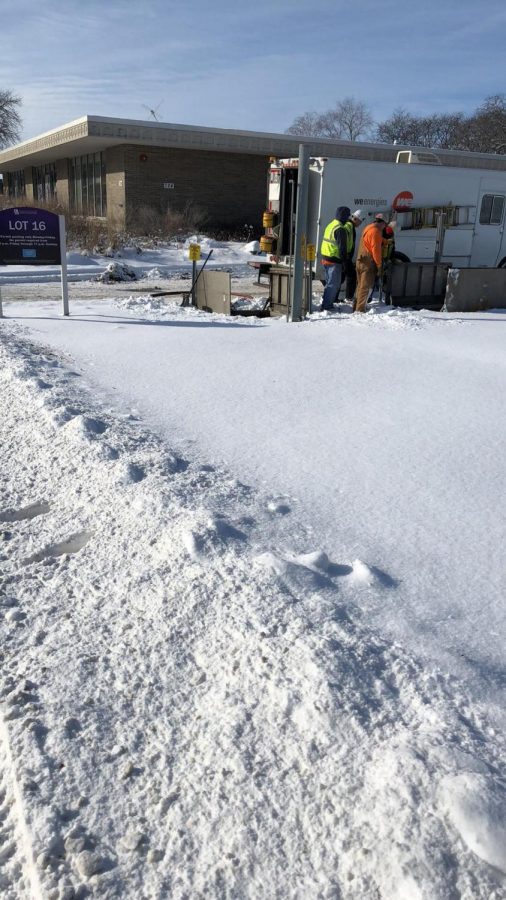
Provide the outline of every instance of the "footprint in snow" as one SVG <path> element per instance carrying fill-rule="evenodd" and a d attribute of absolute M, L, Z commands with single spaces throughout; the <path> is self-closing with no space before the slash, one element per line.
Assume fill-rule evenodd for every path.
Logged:
<path fill-rule="evenodd" d="M 109 444 L 105 442 L 96 442 L 93 446 L 96 454 L 98 458 L 106 460 L 117 460 L 120 455 L 118 450 Z"/>
<path fill-rule="evenodd" d="M 28 505 L 28 506 L 15 510 L 8 509 L 0 512 L 0 522 L 13 522 L 25 520 L 29 520 L 41 515 L 47 514 L 51 508 L 47 502 L 43 501 Z"/>
<path fill-rule="evenodd" d="M 56 558 L 68 554 L 73 554 L 80 551 L 88 542 L 92 536 L 92 532 L 84 531 L 75 534 L 60 542 L 49 545 L 37 552 L 31 555 L 24 560 L 25 566 L 34 562 L 39 562 L 49 558 Z"/>
<path fill-rule="evenodd" d="M 237 528 L 223 516 L 215 514 L 209 517 L 204 526 L 198 529 L 184 532 L 182 536 L 183 545 L 190 556 L 195 560 L 199 560 L 213 552 L 225 549 L 230 541 L 244 542 L 247 537 L 245 533 Z"/>
<path fill-rule="evenodd" d="M 70 739 L 74 739 L 82 730 L 82 726 L 78 719 L 72 717 L 67 719 L 64 725 L 64 730 L 66 737 Z"/>
<path fill-rule="evenodd" d="M 189 462 L 182 458 L 171 454 L 168 454 L 164 459 L 161 465 L 161 473 L 164 475 L 170 475 L 185 472 L 189 466 Z"/>
<path fill-rule="evenodd" d="M 76 417 L 80 417 L 80 411 L 71 407 L 66 407 L 64 406 L 55 408 L 52 412 L 52 418 L 53 422 L 56 427 L 62 427 L 68 424 Z"/>
<path fill-rule="evenodd" d="M 106 431 L 108 427 L 106 423 L 99 419 L 87 417 L 83 417 L 83 425 L 86 431 L 90 434 L 97 435 L 101 435 Z"/>
<path fill-rule="evenodd" d="M 274 515 L 286 515 L 291 512 L 291 508 L 287 502 L 281 499 L 273 499 L 267 503 L 267 508 L 270 513 Z"/>
<path fill-rule="evenodd" d="M 146 472 L 144 468 L 136 464 L 129 462 L 123 463 L 118 466 L 118 482 L 123 485 L 136 484 L 141 482 L 146 476 Z"/>

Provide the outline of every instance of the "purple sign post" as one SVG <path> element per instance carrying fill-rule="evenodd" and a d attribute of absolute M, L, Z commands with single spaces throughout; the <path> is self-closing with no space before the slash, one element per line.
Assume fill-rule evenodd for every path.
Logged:
<path fill-rule="evenodd" d="M 14 207 L 0 211 L 0 265 L 59 265 L 61 269 L 63 314 L 69 316 L 66 250 L 65 221 L 64 217 L 42 209 L 26 207 Z M 0 316 L 2 315 L 1 300 L 0 301 Z"/>

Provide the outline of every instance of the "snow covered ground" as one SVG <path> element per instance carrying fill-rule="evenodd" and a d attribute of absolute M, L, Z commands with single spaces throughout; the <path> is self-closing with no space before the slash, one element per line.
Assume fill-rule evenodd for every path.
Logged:
<path fill-rule="evenodd" d="M 2 712 L 0 727 L 0 886 L 4 898 L 345 898 L 349 900 L 497 900 L 506 896 L 505 668 L 504 552 L 505 315 L 451 315 L 390 310 L 376 304 L 366 316 L 315 314 L 304 323 L 211 316 L 144 293 L 143 286 L 182 284 L 188 268 L 181 248 L 159 249 L 133 263 L 146 279 L 128 288 L 83 281 L 70 287 L 71 319 L 61 317 L 56 285 L 20 284 L 26 275 L 11 269 L 0 276 L 6 318 L 0 322 L 0 391 L 2 450 L 0 477 Z M 261 293 L 238 245 L 214 247 L 215 263 L 231 268 L 238 291 Z"/>

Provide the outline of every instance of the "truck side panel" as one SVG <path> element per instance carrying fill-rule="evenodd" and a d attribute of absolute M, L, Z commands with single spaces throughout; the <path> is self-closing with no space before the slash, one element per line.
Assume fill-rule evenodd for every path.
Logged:
<path fill-rule="evenodd" d="M 506 201 L 501 221 L 490 225 L 480 224 L 480 211 L 484 193 L 493 193 L 497 219 L 500 209 L 500 196 L 506 197 L 506 172 L 493 172 L 426 165 L 389 163 L 342 159 L 328 159 L 323 163 L 317 162 L 313 165 L 316 171 L 323 169 L 323 190 L 316 219 L 322 221 L 322 227 L 333 218 L 338 205 L 348 205 L 352 211 L 361 208 L 366 224 L 380 211 L 398 220 L 396 231 L 396 249 L 413 261 L 429 261 L 433 256 L 436 239 L 436 229 L 421 224 L 417 227 L 411 227 L 402 220 L 409 218 L 402 215 L 412 208 L 455 207 L 466 208 L 466 215 L 462 214 L 460 224 L 447 227 L 441 262 L 452 262 L 455 258 L 462 265 L 497 266 L 505 245 L 504 228 Z M 311 221 L 309 231 L 315 225 Z"/>

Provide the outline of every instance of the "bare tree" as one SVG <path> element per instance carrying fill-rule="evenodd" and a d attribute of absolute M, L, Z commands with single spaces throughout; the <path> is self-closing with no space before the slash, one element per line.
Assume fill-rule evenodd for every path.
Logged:
<path fill-rule="evenodd" d="M 404 145 L 437 148 L 456 148 L 460 144 L 462 127 L 465 119 L 462 113 L 446 114 L 435 114 L 430 116 L 418 117 L 414 116 L 402 108 L 398 108 L 387 121 L 378 124 L 375 136 L 376 140 L 385 143 L 396 143 Z"/>
<path fill-rule="evenodd" d="M 335 103 L 335 107 L 322 113 L 312 112 L 307 112 L 296 118 L 286 133 L 317 137 L 324 137 L 339 140 L 349 140 L 353 141 L 369 136 L 373 125 L 373 119 L 366 105 L 362 102 L 349 97 Z"/>
<path fill-rule="evenodd" d="M 346 140 L 353 141 L 370 136 L 371 131 L 374 123 L 372 116 L 365 103 L 358 101 L 351 97 L 347 97 L 342 100 L 337 102 L 334 109 L 328 112 L 334 116 L 335 123 L 339 128 L 341 138 Z"/>
<path fill-rule="evenodd" d="M 427 123 L 426 131 L 427 139 L 430 143 L 430 146 L 446 149 L 454 149 L 459 147 L 459 137 L 465 117 L 461 112 L 450 114 L 437 114 L 433 116 L 425 117 L 423 121 Z M 425 145 L 429 146 L 429 142 Z"/>
<path fill-rule="evenodd" d="M 377 124 L 373 133 L 373 119 L 366 105 L 350 97 L 337 102 L 335 106 L 323 113 L 307 112 L 296 118 L 286 133 L 312 137 L 325 137 L 330 139 L 355 141 L 369 138 L 384 143 L 421 147 L 467 150 L 481 152 L 506 154 L 506 94 L 488 96 L 472 115 L 466 117 L 462 112 L 417 116 L 402 108 L 397 108 L 388 119 Z"/>
<path fill-rule="evenodd" d="M 320 127 L 320 121 L 321 115 L 315 111 L 308 111 L 297 117 L 289 128 L 284 132 L 289 134 L 314 137 L 321 136 Z"/>
<path fill-rule="evenodd" d="M 460 131 L 459 147 L 476 152 L 482 152 L 506 154 L 506 94 L 488 96 L 474 114 L 463 122 Z"/>
<path fill-rule="evenodd" d="M 415 117 L 403 108 L 397 108 L 391 116 L 391 117 L 383 122 L 378 123 L 375 137 L 377 141 L 384 143 L 392 144 L 396 143 L 403 144 L 416 144 L 415 134 L 418 139 Z"/>
<path fill-rule="evenodd" d="M 17 108 L 21 105 L 21 98 L 14 95 L 10 90 L 0 89 L 0 147 L 4 147 L 19 140 L 22 122 Z"/>

